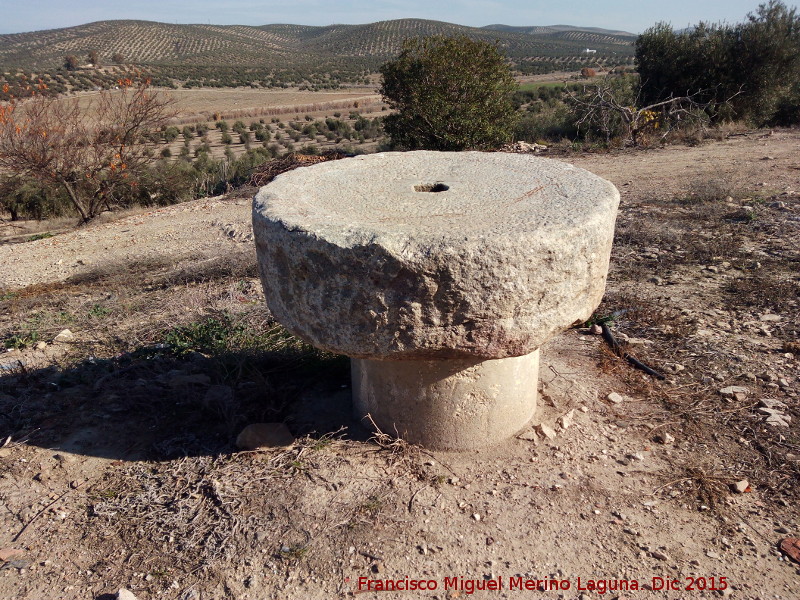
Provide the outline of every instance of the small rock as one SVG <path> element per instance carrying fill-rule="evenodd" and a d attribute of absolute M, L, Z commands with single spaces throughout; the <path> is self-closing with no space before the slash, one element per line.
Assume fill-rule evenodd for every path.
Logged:
<path fill-rule="evenodd" d="M 721 560 L 721 556 L 717 553 L 711 550 L 707 550 L 705 553 L 706 556 L 713 559 L 717 560 Z"/>
<path fill-rule="evenodd" d="M 537 426 L 538 431 L 541 435 L 550 440 L 555 439 L 557 435 L 555 430 L 547 424 L 543 423 Z"/>
<path fill-rule="evenodd" d="M 474 513 L 472 516 L 473 519 L 477 521 L 480 521 L 481 519 L 481 515 L 477 513 Z"/>
<path fill-rule="evenodd" d="M 790 425 L 791 417 L 787 415 L 773 414 L 767 418 L 765 422 L 770 425 L 773 426 L 788 428 Z"/>
<path fill-rule="evenodd" d="M 236 446 L 243 450 L 254 450 L 258 448 L 281 447 L 290 446 L 296 441 L 284 423 L 256 423 L 251 424 L 244 428 L 237 438 L 236 442 Z"/>
<path fill-rule="evenodd" d="M 782 317 L 779 315 L 771 313 L 767 313 L 760 316 L 759 320 L 763 322 L 777 322 L 782 320 Z"/>
<path fill-rule="evenodd" d="M 744 479 L 739 481 L 732 484 L 731 489 L 735 492 L 740 494 L 747 492 L 750 487 L 748 480 Z"/>
<path fill-rule="evenodd" d="M 573 423 L 575 414 L 575 410 L 573 409 L 567 413 L 561 416 L 558 420 L 559 425 L 565 430 L 569 428 Z"/>
<path fill-rule="evenodd" d="M 602 326 L 597 324 L 593 324 L 590 328 L 590 333 L 593 335 L 602 335 Z"/>
<path fill-rule="evenodd" d="M 783 552 L 796 562 L 800 563 L 800 538 L 786 538 L 781 540 L 779 548 Z"/>
<path fill-rule="evenodd" d="M 62 464 L 69 464 L 75 462 L 76 458 L 72 455 L 68 454 L 59 453 L 54 455 L 53 454 L 53 458 Z"/>
<path fill-rule="evenodd" d="M 764 398 L 759 401 L 759 407 L 766 409 L 775 410 L 786 409 L 787 405 L 783 402 L 776 399 Z"/>
<path fill-rule="evenodd" d="M 116 600 L 138 600 L 136 596 L 130 591 L 124 588 L 120 588 L 116 595 Z"/>
<path fill-rule="evenodd" d="M 615 392 L 612 392 L 607 395 L 607 399 L 611 402 L 615 404 L 619 404 L 623 402 L 625 398 L 621 395 Z"/>
<path fill-rule="evenodd" d="M 744 400 L 749 392 L 748 388 L 741 386 L 729 386 L 719 390 L 719 392 L 722 396 L 739 400 Z"/>
<path fill-rule="evenodd" d="M 42 351 L 46 349 L 47 347 L 47 343 L 43 341 L 39 341 L 35 346 L 37 350 Z"/>
<path fill-rule="evenodd" d="M 2 548 L 0 551 L 0 561 L 8 561 L 14 557 L 23 555 L 23 550 L 12 548 Z"/>
<path fill-rule="evenodd" d="M 69 329 L 65 329 L 58 333 L 53 340 L 54 343 L 68 343 L 74 340 L 75 336 Z"/>
<path fill-rule="evenodd" d="M 674 436 L 667 432 L 657 435 L 655 440 L 662 444 L 666 445 L 673 444 L 675 440 Z"/>
<path fill-rule="evenodd" d="M 519 439 L 536 443 L 538 442 L 538 437 L 535 430 L 529 429 L 518 436 Z"/>
<path fill-rule="evenodd" d="M 659 560 L 666 561 L 670 560 L 670 558 L 668 554 L 659 550 L 654 550 L 650 552 L 650 553 L 652 557 Z"/>

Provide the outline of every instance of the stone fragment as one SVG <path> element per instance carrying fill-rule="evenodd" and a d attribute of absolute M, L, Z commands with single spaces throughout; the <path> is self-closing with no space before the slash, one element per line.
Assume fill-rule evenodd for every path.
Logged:
<path fill-rule="evenodd" d="M 777 322 L 782 320 L 782 316 L 775 314 L 771 313 L 767 313 L 760 316 L 759 320 L 763 322 Z"/>
<path fill-rule="evenodd" d="M 749 389 L 745 387 L 741 386 L 729 386 L 719 390 L 719 393 L 723 396 L 728 398 L 732 398 L 740 401 L 745 399 L 749 393 Z"/>
<path fill-rule="evenodd" d="M 120 588 L 116 595 L 116 600 L 138 600 L 136 596 L 130 591 L 124 588 Z"/>
<path fill-rule="evenodd" d="M 544 423 L 537 426 L 538 432 L 544 437 L 550 440 L 555 439 L 557 435 L 556 431 L 548 425 Z"/>
<path fill-rule="evenodd" d="M 615 392 L 612 392 L 607 395 L 607 399 L 611 402 L 615 404 L 619 404 L 623 402 L 624 401 L 624 397 L 620 394 Z"/>
<path fill-rule="evenodd" d="M 602 326 L 598 324 L 594 323 L 590 328 L 590 333 L 593 335 L 602 335 Z"/>
<path fill-rule="evenodd" d="M 759 407 L 775 410 L 786 409 L 787 405 L 783 402 L 779 400 L 775 399 L 764 398 L 759 401 Z"/>
<path fill-rule="evenodd" d="M 22 550 L 14 548 L 2 548 L 0 551 L 0 561 L 8 561 L 13 558 L 17 556 L 21 556 L 24 552 Z"/>
<path fill-rule="evenodd" d="M 75 336 L 69 329 L 65 329 L 58 333 L 53 340 L 54 343 L 68 343 L 74 340 Z"/>
<path fill-rule="evenodd" d="M 533 429 L 529 429 L 519 435 L 518 438 L 527 441 L 531 441 L 535 443 L 538 442 L 538 437 L 536 431 Z"/>
<path fill-rule="evenodd" d="M 675 442 L 675 438 L 668 432 L 663 433 L 656 436 L 656 441 L 662 444 L 667 445 L 671 444 Z"/>
<path fill-rule="evenodd" d="M 788 428 L 790 426 L 791 418 L 790 416 L 781 414 L 774 414 L 766 418 L 765 422 L 770 425 L 773 426 Z"/>
<path fill-rule="evenodd" d="M 650 553 L 652 557 L 658 560 L 666 561 L 670 560 L 670 556 L 665 552 L 660 550 L 652 550 Z"/>
<path fill-rule="evenodd" d="M 732 490 L 737 493 L 743 493 L 747 492 L 750 486 L 749 481 L 745 479 L 734 483 L 731 486 Z"/>
<path fill-rule="evenodd" d="M 285 447 L 293 444 L 295 440 L 284 423 L 256 423 L 246 426 L 238 436 L 236 442 L 237 447 L 243 450 L 254 450 L 260 448 Z"/>
<path fill-rule="evenodd" d="M 558 420 L 558 424 L 565 430 L 569 428 L 573 424 L 575 415 L 575 410 L 573 409 L 567 413 L 561 416 Z"/>
<path fill-rule="evenodd" d="M 800 538 L 784 538 L 780 543 L 780 550 L 790 557 L 794 562 L 800 563 Z"/>

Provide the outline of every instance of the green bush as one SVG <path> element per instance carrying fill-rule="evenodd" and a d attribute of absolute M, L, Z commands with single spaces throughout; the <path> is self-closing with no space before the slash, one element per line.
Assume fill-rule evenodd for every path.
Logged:
<path fill-rule="evenodd" d="M 180 130 L 177 127 L 171 126 L 164 129 L 163 136 L 164 140 L 168 143 L 172 143 L 177 139 L 180 134 Z"/>
<path fill-rule="evenodd" d="M 386 101 L 395 112 L 384 119 L 384 127 L 397 147 L 408 149 L 457 150 L 495 148 L 510 140 L 516 118 L 512 97 L 517 88 L 508 63 L 495 45 L 462 37 L 431 36 L 426 38 L 406 40 L 399 56 L 380 67 L 383 80 L 380 91 Z"/>

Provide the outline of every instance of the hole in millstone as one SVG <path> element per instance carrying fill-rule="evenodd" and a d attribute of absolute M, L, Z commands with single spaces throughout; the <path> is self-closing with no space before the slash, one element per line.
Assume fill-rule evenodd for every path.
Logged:
<path fill-rule="evenodd" d="M 449 186 L 442 183 L 434 183 L 432 184 L 425 184 L 415 185 L 414 188 L 416 192 L 441 192 L 449 190 Z"/>

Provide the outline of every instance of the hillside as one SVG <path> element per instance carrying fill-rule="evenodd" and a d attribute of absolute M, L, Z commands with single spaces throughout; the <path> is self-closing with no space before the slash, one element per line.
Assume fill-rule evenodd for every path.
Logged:
<path fill-rule="evenodd" d="M 579 27 L 568 25 L 534 26 L 511 26 L 500 24 L 495 24 L 486 26 L 481 29 L 530 34 L 540 34 L 571 33 L 575 34 L 574 39 L 579 39 L 582 37 L 588 42 L 593 43 L 597 43 L 610 38 L 634 38 L 638 35 L 633 33 L 620 30 L 609 30 L 601 28 L 589 27 Z"/>
<path fill-rule="evenodd" d="M 61 69 L 66 55 L 74 55 L 86 66 L 88 52 L 97 51 L 102 65 L 114 65 L 118 62 L 146 68 L 164 85 L 169 80 L 178 85 L 190 79 L 197 84 L 246 85 L 254 81 L 267 87 L 305 82 L 322 87 L 334 87 L 343 82 L 360 82 L 386 58 L 397 54 L 405 38 L 438 34 L 459 35 L 498 43 L 522 73 L 536 73 L 576 66 L 587 59 L 580 54 L 588 46 L 598 51 L 591 60 L 599 64 L 625 64 L 632 60 L 631 36 L 603 30 L 565 26 L 539 27 L 492 26 L 476 28 L 429 20 L 403 19 L 360 25 L 333 25 L 321 27 L 281 24 L 254 26 L 177 25 L 145 21 L 101 21 L 68 28 L 13 34 L 0 35 L 0 68 L 12 77 L 16 72 L 53 73 Z M 90 82 L 61 82 L 69 88 L 99 84 L 96 69 L 91 70 Z M 77 79 L 66 73 L 66 79 Z"/>

